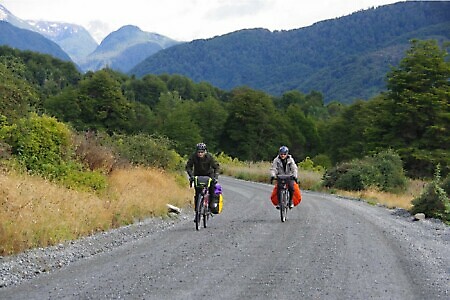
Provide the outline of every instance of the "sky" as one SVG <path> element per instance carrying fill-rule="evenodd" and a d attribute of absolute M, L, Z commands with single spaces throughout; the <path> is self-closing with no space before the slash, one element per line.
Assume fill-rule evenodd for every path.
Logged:
<path fill-rule="evenodd" d="M 108 34 L 125 25 L 137 25 L 141 30 L 160 34 L 179 41 L 190 41 L 196 39 L 205 39 L 242 29 L 253 28 L 265 28 L 272 31 L 296 29 L 312 25 L 317 22 L 347 15 L 360 10 L 404 1 L 380 0 L 234 0 L 65 0 L 0 0 L 1 4 L 17 17 L 26 20 L 39 20 L 65 22 L 81 25 L 90 31 L 91 35 L 99 42 Z"/>

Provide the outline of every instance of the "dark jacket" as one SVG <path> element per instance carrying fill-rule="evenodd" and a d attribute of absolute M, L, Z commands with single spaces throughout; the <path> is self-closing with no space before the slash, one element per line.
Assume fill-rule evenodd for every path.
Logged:
<path fill-rule="evenodd" d="M 185 170 L 190 177 L 195 176 L 209 176 L 212 178 L 218 179 L 219 171 L 219 165 L 212 155 L 207 152 L 203 158 L 198 157 L 196 153 L 191 154 L 186 164 Z"/>

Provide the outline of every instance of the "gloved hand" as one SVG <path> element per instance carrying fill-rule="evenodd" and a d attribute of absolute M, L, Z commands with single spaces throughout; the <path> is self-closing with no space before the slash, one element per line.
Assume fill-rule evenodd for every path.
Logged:
<path fill-rule="evenodd" d="M 217 184 L 218 180 L 217 182 L 217 178 L 212 178 L 212 182 L 214 185 Z"/>
<path fill-rule="evenodd" d="M 192 176 L 190 176 L 189 179 L 190 186 L 192 186 L 192 185 L 194 181 L 194 177 Z"/>
<path fill-rule="evenodd" d="M 271 176 L 270 181 L 271 185 L 275 179 L 275 177 L 273 176 Z"/>
<path fill-rule="evenodd" d="M 292 179 L 297 183 L 298 183 L 298 181 L 297 177 L 293 177 Z"/>

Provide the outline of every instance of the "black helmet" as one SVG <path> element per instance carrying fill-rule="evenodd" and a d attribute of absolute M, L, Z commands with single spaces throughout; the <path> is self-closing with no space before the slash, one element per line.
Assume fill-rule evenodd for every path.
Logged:
<path fill-rule="evenodd" d="M 203 143 L 198 143 L 196 146 L 196 150 L 199 151 L 206 151 L 207 149 L 205 144 Z"/>
<path fill-rule="evenodd" d="M 279 154 L 288 154 L 289 150 L 288 147 L 284 146 L 281 146 L 279 149 Z"/>

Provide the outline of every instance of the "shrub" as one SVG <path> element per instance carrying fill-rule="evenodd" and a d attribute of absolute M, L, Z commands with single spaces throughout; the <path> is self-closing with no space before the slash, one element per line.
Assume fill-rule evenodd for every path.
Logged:
<path fill-rule="evenodd" d="M 441 187 L 446 193 L 449 198 L 450 194 L 450 174 L 448 174 L 446 178 L 442 181 Z"/>
<path fill-rule="evenodd" d="M 332 163 L 330 157 L 324 154 L 320 154 L 312 158 L 312 160 L 316 166 L 320 166 L 324 168 L 324 169 L 328 169 L 332 167 Z"/>
<path fill-rule="evenodd" d="M 184 169 L 183 160 L 181 156 L 174 150 L 170 149 L 171 143 L 167 138 L 152 136 L 146 134 L 126 135 L 122 135 L 116 134 L 111 137 L 110 141 L 110 145 L 116 149 L 120 158 L 125 159 L 134 164 L 159 168 L 174 171 Z"/>
<path fill-rule="evenodd" d="M 383 191 L 392 191 L 402 189 L 406 186 L 407 181 L 405 176 L 400 158 L 395 152 L 388 150 L 377 154 L 373 156 L 342 163 L 331 169 L 326 171 L 323 177 L 323 186 L 330 188 L 335 188 L 352 191 L 363 190 L 373 187 Z"/>
<path fill-rule="evenodd" d="M 89 131 L 83 135 L 79 135 L 75 136 L 75 152 L 78 159 L 92 171 L 97 170 L 102 172 L 108 174 L 112 171 L 116 163 L 116 155 L 111 148 L 112 147 L 107 147 L 101 144 L 101 138 L 98 137 L 96 133 Z"/>
<path fill-rule="evenodd" d="M 419 213 L 423 213 L 427 216 L 441 219 L 449 224 L 450 220 L 450 201 L 445 191 L 440 186 L 440 169 L 439 164 L 436 169 L 434 180 L 427 185 L 421 195 L 417 198 L 412 201 L 413 207 L 411 210 L 412 214 Z"/>
<path fill-rule="evenodd" d="M 106 188 L 106 178 L 98 173 L 85 170 L 83 165 L 74 159 L 74 146 L 72 142 L 72 131 L 64 124 L 51 117 L 45 116 L 41 116 L 33 113 L 27 118 L 20 119 L 16 124 L 2 126 L 0 134 L 11 148 L 11 152 L 14 157 L 25 170 L 32 174 L 37 174 L 53 181 L 57 181 L 70 188 L 82 190 L 89 190 L 98 191 Z"/>
<path fill-rule="evenodd" d="M 42 116 L 32 113 L 29 117 L 20 119 L 15 125 L 11 125 L 9 133 L 6 139 L 7 143 L 11 146 L 13 154 L 17 157 L 19 161 L 28 171 L 52 178 L 55 178 L 60 175 L 60 171 L 57 166 L 62 164 L 62 161 L 70 157 L 71 136 L 71 132 L 67 126 L 59 122 L 54 118 L 46 116 Z"/>
<path fill-rule="evenodd" d="M 325 171 L 323 167 L 319 165 L 315 165 L 314 161 L 312 160 L 308 157 L 307 156 L 304 160 L 298 163 L 298 167 L 303 170 L 310 171 L 321 172 Z"/>

